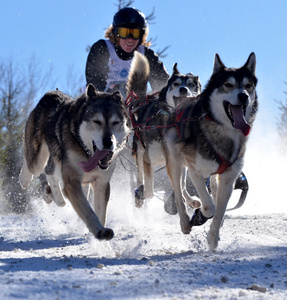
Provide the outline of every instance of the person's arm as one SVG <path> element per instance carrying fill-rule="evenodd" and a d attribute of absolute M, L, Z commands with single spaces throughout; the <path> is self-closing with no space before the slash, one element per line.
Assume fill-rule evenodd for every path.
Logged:
<path fill-rule="evenodd" d="M 155 52 L 149 48 L 145 48 L 145 56 L 146 56 L 148 60 L 150 65 L 150 69 L 149 82 L 153 91 L 157 91 L 162 89 L 166 85 L 169 78 L 169 75 L 166 69 L 163 64 L 159 59 Z"/>
<path fill-rule="evenodd" d="M 86 80 L 87 84 L 92 83 L 98 91 L 104 91 L 106 87 L 106 82 L 107 78 L 108 68 L 109 53 L 107 47 L 107 46 L 104 40 L 98 40 L 91 48 L 87 59 L 86 68 Z"/>

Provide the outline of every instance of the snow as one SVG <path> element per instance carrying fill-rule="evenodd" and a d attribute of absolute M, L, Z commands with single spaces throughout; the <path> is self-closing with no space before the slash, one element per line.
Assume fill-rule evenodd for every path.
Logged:
<path fill-rule="evenodd" d="M 135 208 L 130 189 L 128 172 L 119 165 L 112 178 L 112 192 L 108 210 L 108 226 L 114 230 L 116 236 L 110 241 L 99 242 L 90 234 L 69 203 L 64 207 L 58 207 L 53 203 L 48 205 L 40 197 L 33 199 L 30 210 L 26 214 L 18 215 L 5 212 L 5 200 L 2 196 L 0 220 L 0 299 L 174 299 L 287 299 L 287 218 L 285 184 L 286 159 L 274 154 L 270 160 L 270 141 L 268 134 L 261 138 L 268 141 L 263 147 L 264 151 L 258 151 L 258 139 L 251 140 L 247 153 L 244 171 L 248 178 L 250 189 L 246 202 L 242 208 L 227 213 L 223 225 L 218 250 L 212 253 L 207 250 L 206 236 L 210 223 L 194 228 L 190 235 L 182 235 L 180 228 L 178 215 L 170 216 L 163 209 L 162 193 L 160 192 L 141 209 Z M 238 198 L 238 191 L 234 191 L 230 208 Z"/>

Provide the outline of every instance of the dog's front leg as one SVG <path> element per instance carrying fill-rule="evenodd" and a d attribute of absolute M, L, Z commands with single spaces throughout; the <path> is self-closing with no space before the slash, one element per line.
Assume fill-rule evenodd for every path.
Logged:
<path fill-rule="evenodd" d="M 169 156 L 166 166 L 167 172 L 171 180 L 173 186 L 175 197 L 175 201 L 178 213 L 179 213 L 181 229 L 184 234 L 189 234 L 191 230 L 191 228 L 189 222 L 189 215 L 188 215 L 183 196 L 182 189 L 182 166 L 175 163 L 173 159 L 177 156 L 172 155 L 174 156 Z"/>
<path fill-rule="evenodd" d="M 195 187 L 200 199 L 202 203 L 202 204 L 201 208 L 196 210 L 191 220 L 190 221 L 190 225 L 193 226 L 198 226 L 203 224 L 209 219 L 213 217 L 215 212 L 215 206 L 213 202 L 213 200 L 208 191 L 207 188 L 204 177 L 199 174 L 197 174 L 190 166 L 189 171 L 189 173 L 191 180 Z"/>
<path fill-rule="evenodd" d="M 106 224 L 106 219 L 107 207 L 110 196 L 110 183 L 108 182 L 103 183 L 99 183 L 95 180 L 91 185 L 93 189 L 94 199 L 94 206 L 95 212 L 99 219 L 102 225 L 105 226 Z"/>
<path fill-rule="evenodd" d="M 140 141 L 138 141 L 137 144 L 136 156 L 137 174 L 137 186 L 134 192 L 135 200 L 135 206 L 139 208 L 143 206 L 145 198 L 144 193 L 144 177 L 143 172 L 144 174 L 143 159 L 143 154 L 145 150 L 142 145 Z"/>
<path fill-rule="evenodd" d="M 186 201 L 186 202 L 190 207 L 195 208 L 199 208 L 201 205 L 201 201 L 195 196 L 192 197 L 188 192 L 187 189 L 186 181 L 187 179 L 187 167 L 185 167 L 182 172 L 183 180 L 182 178 L 183 190 L 184 197 Z"/>
<path fill-rule="evenodd" d="M 210 226 L 210 230 L 207 236 L 207 239 L 210 251 L 214 251 L 217 248 L 219 239 L 219 234 L 220 228 L 222 224 L 225 212 L 231 195 L 233 190 L 234 184 L 238 174 L 237 172 L 228 171 L 218 176 L 217 188 L 216 195 L 216 211 Z"/>
<path fill-rule="evenodd" d="M 86 224 L 89 230 L 97 239 L 102 240 L 109 240 L 113 238 L 114 234 L 112 229 L 106 228 L 102 225 L 98 217 L 93 210 L 83 192 L 81 182 L 78 178 L 71 179 L 68 175 L 68 178 L 63 178 L 64 182 L 64 187 L 63 191 L 65 196 L 69 199 L 73 207 L 79 216 Z"/>
<path fill-rule="evenodd" d="M 154 172 L 150 157 L 149 156 L 149 151 L 147 148 L 146 150 L 143 157 L 143 161 L 144 177 L 144 196 L 146 199 L 150 199 L 154 197 L 154 192 L 153 194 L 154 186 L 154 176 L 153 172 Z"/>

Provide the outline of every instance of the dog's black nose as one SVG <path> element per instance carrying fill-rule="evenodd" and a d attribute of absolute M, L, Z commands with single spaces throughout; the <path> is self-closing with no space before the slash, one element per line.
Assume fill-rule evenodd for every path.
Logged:
<path fill-rule="evenodd" d="M 105 149 L 110 149 L 113 143 L 110 137 L 106 137 L 104 138 L 103 139 L 103 145 Z"/>
<path fill-rule="evenodd" d="M 179 92 L 181 95 L 186 95 L 188 91 L 186 87 L 180 87 Z"/>
<path fill-rule="evenodd" d="M 241 103 L 242 104 L 246 104 L 248 100 L 248 94 L 244 93 L 246 92 L 242 92 L 238 94 L 238 98 Z"/>

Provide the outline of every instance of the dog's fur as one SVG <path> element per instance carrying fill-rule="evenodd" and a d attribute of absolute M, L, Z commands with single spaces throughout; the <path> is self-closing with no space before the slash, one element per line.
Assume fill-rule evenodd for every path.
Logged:
<path fill-rule="evenodd" d="M 215 250 L 218 245 L 220 227 L 222 223 L 226 208 L 236 180 L 243 166 L 243 161 L 248 134 L 256 115 L 258 105 L 256 91 L 257 80 L 255 76 L 256 57 L 252 52 L 243 67 L 237 69 L 233 68 L 226 68 L 216 53 L 214 64 L 213 73 L 206 87 L 196 101 L 187 100 L 178 105 L 168 120 L 168 126 L 178 121 L 177 126 L 167 128 L 165 135 L 167 170 L 174 189 L 176 206 L 179 213 L 181 229 L 184 234 L 189 234 L 193 226 L 201 225 L 206 222 L 209 218 L 213 218 L 207 238 L 210 250 Z M 195 210 L 193 217 L 189 217 L 185 203 L 181 181 L 182 168 L 187 166 L 190 177 L 199 195 L 202 205 L 200 209 Z M 212 176 L 213 182 L 212 186 L 216 186 L 212 192 L 213 200 L 207 189 L 205 180 L 214 174 L 219 174 Z"/>
<path fill-rule="evenodd" d="M 110 239 L 114 236 L 113 229 L 105 228 L 107 207 L 110 193 L 110 179 L 115 167 L 116 157 L 125 144 L 127 136 L 130 130 L 130 123 L 120 92 L 102 93 L 95 90 L 94 86 L 89 84 L 85 94 L 74 100 L 59 91 L 52 91 L 45 94 L 31 113 L 26 123 L 24 143 L 24 163 L 19 177 L 21 186 L 26 189 L 33 178 L 45 172 L 49 185 L 44 188 L 46 202 L 54 201 L 58 206 L 65 206 L 64 196 L 69 199 L 74 209 L 87 226 L 90 232 L 98 239 Z M 92 185 L 94 197 L 94 212 L 84 193 L 82 185 Z M 63 183 L 63 191 L 59 188 L 59 183 Z"/>
<path fill-rule="evenodd" d="M 137 53 L 133 60 L 129 74 L 127 86 L 127 92 L 134 91 L 138 96 L 138 104 L 141 100 L 147 102 L 142 105 L 133 104 L 136 111 L 137 125 L 133 140 L 133 148 L 135 156 L 137 168 L 137 188 L 135 191 L 135 202 L 137 207 L 141 207 L 144 203 L 144 199 L 151 199 L 154 195 L 154 172 L 156 166 L 165 166 L 165 159 L 163 154 L 162 143 L 166 123 L 170 112 L 179 102 L 188 97 L 193 97 L 198 95 L 201 90 L 201 85 L 198 76 L 195 76 L 190 73 L 185 75 L 180 73 L 177 68 L 177 64 L 174 65 L 172 74 L 168 81 L 167 85 L 160 91 L 158 95 L 151 99 L 147 100 L 147 82 L 149 74 L 149 65 L 147 59 L 142 55 Z"/>

